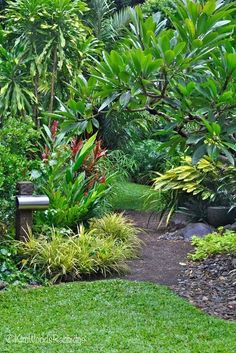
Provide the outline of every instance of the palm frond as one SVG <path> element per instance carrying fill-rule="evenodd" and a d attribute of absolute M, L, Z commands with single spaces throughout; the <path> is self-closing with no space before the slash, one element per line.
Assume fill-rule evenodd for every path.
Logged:
<path fill-rule="evenodd" d="M 110 39 L 115 40 L 122 30 L 127 26 L 130 21 L 130 7 L 126 7 L 117 12 L 114 13 L 110 18 L 107 24 L 108 34 L 109 32 Z"/>
<path fill-rule="evenodd" d="M 87 21 L 92 28 L 95 36 L 100 40 L 107 44 L 112 41 L 115 41 L 118 36 L 125 27 L 126 27 L 130 20 L 130 11 L 131 7 L 126 7 L 116 12 L 115 3 L 113 0 L 95 0 L 89 2 L 91 12 L 90 10 L 89 18 Z"/>
<path fill-rule="evenodd" d="M 92 0 L 94 1 L 89 1 L 90 10 L 89 18 L 87 21 L 93 30 L 94 33 L 97 38 L 101 40 L 104 40 L 104 33 L 106 33 L 106 26 L 107 28 L 106 22 L 108 18 L 112 15 L 115 10 L 115 4 L 113 0 Z"/>

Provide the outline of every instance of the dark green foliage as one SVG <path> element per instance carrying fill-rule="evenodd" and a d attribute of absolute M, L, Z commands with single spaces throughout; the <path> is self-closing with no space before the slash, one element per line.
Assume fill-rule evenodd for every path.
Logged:
<path fill-rule="evenodd" d="M 173 7 L 172 2 L 171 0 L 147 0 L 143 3 L 142 7 L 143 13 L 148 16 L 152 15 L 158 12 L 161 12 L 164 17 L 165 15 L 165 13 L 171 11 L 173 11 Z"/>
<path fill-rule="evenodd" d="M 38 283 L 42 283 L 42 280 L 38 274 L 33 270 L 24 269 L 24 271 L 21 270 L 22 264 L 19 260 L 17 253 L 17 248 L 16 244 L 11 242 L 7 243 L 8 242 L 2 243 L 0 241 L 0 281 L 3 281 L 7 285 L 22 286 L 26 285 L 30 283 L 32 284 L 36 282 Z"/>
<path fill-rule="evenodd" d="M 108 153 L 107 158 L 103 160 L 100 164 L 101 168 L 105 170 L 108 175 L 112 175 L 112 177 L 113 181 L 122 179 L 126 180 L 131 178 L 131 175 L 134 175 L 136 170 L 137 170 L 138 166 L 135 160 L 132 155 L 125 154 L 122 150 L 113 150 Z"/>
<path fill-rule="evenodd" d="M 15 192 L 16 182 L 27 179 L 29 176 L 28 163 L 27 159 L 23 156 L 12 154 L 10 148 L 0 146 L 0 157 L 1 161 L 0 170 L 0 197 L 1 203 L 0 218 L 2 222 L 12 221 L 15 209 L 15 205 L 14 201 L 15 197 Z"/>
<path fill-rule="evenodd" d="M 120 149 L 126 152 L 128 149 L 127 144 L 128 146 L 132 140 L 135 143 L 148 139 L 152 138 L 155 134 L 161 127 L 159 117 L 150 115 L 146 112 L 136 112 L 130 113 L 120 111 L 122 112 L 112 112 L 101 120 L 100 133 L 104 142 L 108 148 L 115 149 Z"/>
<path fill-rule="evenodd" d="M 176 206 L 178 210 L 177 212 L 184 214 L 193 222 L 207 222 L 207 207 L 209 206 L 208 202 L 204 201 L 199 197 L 191 197 L 190 195 L 182 194 L 178 196 L 178 203 Z"/>
<path fill-rule="evenodd" d="M 5 8 L 6 4 L 6 1 L 5 0 L 1 0 L 0 3 L 0 8 L 1 10 Z"/>
<path fill-rule="evenodd" d="M 127 6 L 133 6 L 144 2 L 144 0 L 114 0 L 115 3 L 117 7 L 117 9 L 120 9 Z"/>
<path fill-rule="evenodd" d="M 36 162 L 34 162 L 33 158 L 37 157 L 37 146 L 38 142 L 35 141 L 39 138 L 39 134 L 33 127 L 32 120 L 28 118 L 22 122 L 11 117 L 6 123 L 3 128 L 0 129 L 0 158 L 1 162 L 0 167 L 0 200 L 1 204 L 0 215 L 0 222 L 7 223 L 12 222 L 15 209 L 15 192 L 16 182 L 29 179 L 31 170 Z"/>
<path fill-rule="evenodd" d="M 88 1 L 88 3 L 90 10 L 89 14 L 87 16 L 87 21 L 89 25 L 92 29 L 94 33 L 95 36 L 100 40 L 106 40 L 110 35 L 108 27 L 109 23 L 109 19 L 115 11 L 115 5 L 113 0 L 90 0 L 92 1 Z"/>
<path fill-rule="evenodd" d="M 40 132 L 36 130 L 33 122 L 31 118 L 27 117 L 23 121 L 16 118 L 9 118 L 4 124 L 2 128 L 0 128 L 0 145 L 9 148 L 12 154 L 15 154 L 28 157 L 31 157 L 31 159 L 36 158 L 39 146 L 40 138 Z"/>
<path fill-rule="evenodd" d="M 126 6 L 122 6 L 121 8 L 117 8 L 115 1 L 111 0 L 93 0 L 87 2 L 91 10 L 86 14 L 85 19 L 86 23 L 91 27 L 96 38 L 103 42 L 104 46 L 108 49 L 113 49 L 116 45 L 116 41 L 121 37 L 122 37 L 130 21 L 130 7 Z"/>
<path fill-rule="evenodd" d="M 127 155 L 135 161 L 136 167 L 134 171 L 129 174 L 132 180 L 138 183 L 145 184 L 152 184 L 156 172 L 162 172 L 166 167 L 167 162 L 166 159 L 166 154 L 162 151 L 160 151 L 161 142 L 155 141 L 157 140 L 145 140 L 138 142 L 132 142 L 125 148 Z"/>

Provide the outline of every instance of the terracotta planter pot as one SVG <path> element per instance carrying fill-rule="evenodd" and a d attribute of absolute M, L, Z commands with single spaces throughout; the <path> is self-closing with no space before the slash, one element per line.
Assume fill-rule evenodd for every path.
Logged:
<path fill-rule="evenodd" d="M 236 210 L 235 208 L 230 211 L 230 207 L 220 206 L 209 206 L 207 210 L 208 214 L 207 215 L 208 223 L 213 226 L 216 227 L 223 226 L 225 225 L 234 223 L 236 216 Z"/>

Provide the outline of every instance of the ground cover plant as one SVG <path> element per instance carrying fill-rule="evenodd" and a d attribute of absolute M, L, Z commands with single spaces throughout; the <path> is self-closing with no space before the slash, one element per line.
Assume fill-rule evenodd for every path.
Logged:
<path fill-rule="evenodd" d="M 45 282 L 35 270 L 25 269 L 23 272 L 17 264 L 18 260 L 18 250 L 16 244 L 12 244 L 12 242 L 5 242 L 6 243 L 1 243 L 0 256 L 0 286 L 3 290 L 8 284 L 12 287 L 13 286 L 25 286 L 31 283 L 31 284 L 35 283 L 46 284 L 46 280 Z"/>
<path fill-rule="evenodd" d="M 236 239 L 235 232 L 228 230 L 221 229 L 221 231 L 212 233 L 208 235 L 202 239 L 195 236 L 192 240 L 192 244 L 194 245 L 195 249 L 194 253 L 190 255 L 190 259 L 195 260 L 201 260 L 214 255 L 221 254 L 236 254 Z"/>

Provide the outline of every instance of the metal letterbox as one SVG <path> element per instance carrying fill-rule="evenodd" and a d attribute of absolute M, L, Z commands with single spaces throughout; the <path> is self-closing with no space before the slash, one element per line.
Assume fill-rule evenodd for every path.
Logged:
<path fill-rule="evenodd" d="M 30 195 L 17 195 L 16 198 L 16 204 L 18 209 L 21 210 L 45 210 L 48 208 L 49 204 L 49 199 L 47 196 L 43 195 L 36 195 L 38 196 Z"/>
<path fill-rule="evenodd" d="M 33 183 L 28 181 L 22 181 L 17 183 L 16 188 L 17 193 L 16 198 L 16 240 L 27 241 L 28 235 L 32 232 L 33 220 L 33 211 L 42 211 L 48 209 L 49 205 L 49 198 L 45 195 L 33 195 L 34 187 Z"/>

